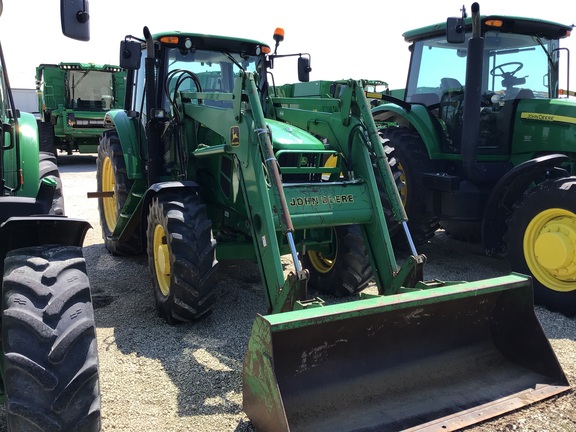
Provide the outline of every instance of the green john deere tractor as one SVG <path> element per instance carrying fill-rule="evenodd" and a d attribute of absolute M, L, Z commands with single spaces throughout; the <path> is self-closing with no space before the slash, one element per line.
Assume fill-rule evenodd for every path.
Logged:
<path fill-rule="evenodd" d="M 38 97 L 38 109 L 41 117 L 38 122 L 41 150 L 54 153 L 61 151 L 70 154 L 74 152 L 87 153 L 96 153 L 99 139 L 104 127 L 103 121 L 105 113 L 111 109 L 120 108 L 124 105 L 125 83 L 125 72 L 117 66 L 88 63 L 69 63 L 41 64 L 36 69 L 36 86 Z"/>
<path fill-rule="evenodd" d="M 97 344 L 89 280 L 81 244 L 90 225 L 85 221 L 65 217 L 60 177 L 53 154 L 40 152 L 37 124 L 34 115 L 22 112 L 14 104 L 3 55 L 0 47 L 0 114 L 2 119 L 0 141 L 0 271 L 2 279 L 0 378 L 0 398 L 5 407 L 6 431 L 79 431 L 96 432 L 100 430 L 100 401 Z M 85 23 L 77 21 L 86 11 L 82 2 L 63 0 L 61 6 L 64 35 L 85 41 L 88 34 Z"/>
<path fill-rule="evenodd" d="M 387 122 L 381 132 L 406 210 L 415 244 L 427 241 L 440 226 L 454 237 L 467 241 L 481 241 L 488 255 L 508 257 L 513 270 L 532 276 L 536 302 L 569 315 L 576 313 L 576 102 L 559 96 L 560 55 L 565 49 L 560 47 L 560 40 L 568 36 L 573 27 L 536 19 L 495 15 L 481 16 L 476 2 L 470 18 L 449 18 L 447 22 L 406 32 L 403 37 L 410 43 L 411 59 L 404 100 L 389 100 L 372 110 L 376 122 Z"/>
<path fill-rule="evenodd" d="M 124 110 L 111 110 L 106 117 L 107 130 L 100 140 L 97 163 L 97 193 L 101 224 L 106 248 L 115 255 L 146 252 L 158 313 L 171 323 L 193 321 L 209 313 L 218 301 L 217 264 L 231 258 L 257 261 L 269 310 L 256 317 L 245 356 L 243 371 L 243 407 L 255 427 L 264 431 L 358 430 L 362 429 L 397 430 L 431 422 L 448 431 L 510 410 L 509 397 L 524 403 L 545 398 L 570 388 L 535 316 L 529 279 L 517 274 L 491 280 L 463 283 L 423 280 L 424 257 L 414 250 L 400 267 L 396 263 L 381 202 L 378 183 L 392 205 L 396 224 L 406 227 L 406 219 L 365 94 L 364 82 L 351 80 L 332 83 L 331 97 L 297 97 L 290 86 L 276 89 L 272 75 L 273 64 L 288 55 L 275 54 L 283 32 L 275 33 L 276 48 L 248 39 L 179 32 L 152 34 L 145 26 L 143 39 L 127 36 L 121 44 L 121 67 L 127 70 L 127 92 Z M 296 54 L 300 81 L 309 80 L 310 55 Z M 350 301 L 333 304 L 307 292 L 308 288 L 327 296 L 348 296 Z M 359 293 L 374 278 L 379 294 Z M 294 264 L 285 275 L 281 256 L 290 255 Z M 483 412 L 487 403 L 495 408 Z"/>

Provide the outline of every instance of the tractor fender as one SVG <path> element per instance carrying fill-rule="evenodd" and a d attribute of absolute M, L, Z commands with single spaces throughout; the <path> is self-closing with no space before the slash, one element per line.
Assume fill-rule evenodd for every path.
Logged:
<path fill-rule="evenodd" d="M 201 187 L 195 181 L 168 181 L 153 184 L 147 189 L 142 198 L 132 220 L 139 220 L 142 231 L 143 238 L 144 238 L 147 225 L 147 212 L 152 199 L 161 193 L 164 193 L 170 191 L 176 191 L 181 194 L 185 194 L 189 193 L 193 194 L 197 194 Z"/>
<path fill-rule="evenodd" d="M 19 196 L 32 197 L 36 196 L 40 180 L 39 165 L 39 138 L 37 122 L 33 114 L 21 112 L 18 121 L 19 128 L 15 133 L 19 133 L 20 155 L 21 164 L 20 167 L 22 177 L 24 181 L 18 194 Z M 4 159 L 7 160 L 6 156 Z"/>
<path fill-rule="evenodd" d="M 9 251 L 21 248 L 49 244 L 54 244 L 68 246 L 77 246 L 82 247 L 87 231 L 92 227 L 89 222 L 79 219 L 70 218 L 62 216 L 21 216 L 8 218 L 0 227 L 0 237 L 2 241 L 0 245 L 0 258 L 3 262 L 6 255 Z"/>
<path fill-rule="evenodd" d="M 441 144 L 439 134 L 435 125 L 436 119 L 432 118 L 432 115 L 424 105 L 420 104 L 412 104 L 410 111 L 402 106 L 392 103 L 375 106 L 371 111 L 373 116 L 376 121 L 383 121 L 392 123 L 396 123 L 400 127 L 405 127 L 412 126 L 418 133 L 425 143 L 430 157 L 434 151 L 432 149 L 439 149 Z"/>
<path fill-rule="evenodd" d="M 161 193 L 172 190 L 177 190 L 181 193 L 186 193 L 185 189 L 189 189 L 193 193 L 195 194 L 199 191 L 200 187 L 196 182 L 192 181 L 169 181 L 165 182 L 156 183 L 150 186 L 145 193 L 142 200 L 143 206 L 147 207 L 150 203 L 153 197 Z"/>
<path fill-rule="evenodd" d="M 132 115 L 134 113 L 119 109 L 108 111 L 105 116 L 104 121 L 105 126 L 109 128 L 115 128 L 121 145 L 128 175 L 132 179 L 140 178 L 145 171 L 143 167 L 140 154 L 142 148 L 147 148 L 147 140 L 144 128 L 138 116 Z"/>
<path fill-rule="evenodd" d="M 497 256 L 505 253 L 505 245 L 503 237 L 507 229 L 506 221 L 512 212 L 514 204 L 520 199 L 531 183 L 541 178 L 545 172 L 552 170 L 554 177 L 561 177 L 570 175 L 559 166 L 569 158 L 562 154 L 550 154 L 526 161 L 516 166 L 505 174 L 497 183 L 489 195 L 482 220 L 482 236 L 485 253 L 489 256 Z"/>

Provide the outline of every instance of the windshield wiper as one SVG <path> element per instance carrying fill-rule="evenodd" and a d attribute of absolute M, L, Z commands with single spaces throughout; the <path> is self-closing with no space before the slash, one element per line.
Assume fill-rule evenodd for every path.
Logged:
<path fill-rule="evenodd" d="M 225 55 L 240 69 L 244 72 L 245 72 L 245 69 L 230 53 L 223 51 L 220 52 Z"/>
<path fill-rule="evenodd" d="M 542 48 L 546 54 L 547 57 L 550 65 L 553 70 L 557 71 L 556 65 L 553 60 L 551 55 L 541 40 L 540 37 L 536 36 L 533 36 L 533 37 L 538 43 Z"/>

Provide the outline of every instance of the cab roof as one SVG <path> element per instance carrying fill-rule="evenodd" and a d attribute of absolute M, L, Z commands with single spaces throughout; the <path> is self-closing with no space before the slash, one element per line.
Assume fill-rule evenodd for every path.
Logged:
<path fill-rule="evenodd" d="M 482 29 L 482 33 L 491 29 L 507 33 L 513 33 L 531 35 L 535 35 L 551 39 L 563 38 L 569 36 L 573 26 L 539 19 L 520 17 L 496 15 L 491 15 L 487 16 L 481 15 L 480 17 Z M 427 26 L 408 31 L 402 34 L 406 42 L 413 42 L 439 36 L 446 34 L 446 22 L 442 22 L 437 24 Z M 466 31 L 472 32 L 472 18 L 468 17 L 465 21 Z M 489 23 L 495 21 L 502 21 L 501 27 L 490 26 Z"/>
<path fill-rule="evenodd" d="M 264 52 L 270 52 L 270 48 L 268 44 L 255 40 L 217 35 L 190 33 L 176 31 L 159 33 L 152 35 L 153 39 L 157 41 L 164 41 L 163 44 L 185 47 L 189 44 L 195 49 L 200 50 L 213 50 L 239 53 L 243 52 L 249 55 L 258 55 Z M 174 38 L 172 42 L 169 42 L 169 38 Z"/>

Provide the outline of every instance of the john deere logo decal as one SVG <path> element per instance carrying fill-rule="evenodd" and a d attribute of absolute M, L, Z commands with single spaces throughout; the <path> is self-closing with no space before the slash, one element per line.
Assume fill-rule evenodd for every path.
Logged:
<path fill-rule="evenodd" d="M 232 147 L 236 147 L 240 145 L 239 131 L 239 127 L 237 126 L 232 126 L 230 129 L 230 144 Z"/>
<path fill-rule="evenodd" d="M 522 119 L 549 122 L 558 122 L 565 123 L 576 124 L 576 118 L 572 117 L 556 115 L 537 113 L 528 112 L 524 112 L 520 114 Z"/>
<path fill-rule="evenodd" d="M 345 195 L 323 196 L 316 196 L 296 197 L 292 198 L 288 205 L 295 207 L 304 206 L 309 205 L 316 206 L 320 204 L 326 205 L 339 204 L 350 204 L 354 203 L 354 194 L 343 194 Z"/>

